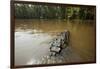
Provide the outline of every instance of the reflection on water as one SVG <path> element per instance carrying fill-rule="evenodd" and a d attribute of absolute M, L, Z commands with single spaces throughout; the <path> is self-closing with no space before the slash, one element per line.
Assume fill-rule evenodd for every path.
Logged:
<path fill-rule="evenodd" d="M 70 34 L 70 47 L 66 52 L 66 49 L 63 53 L 67 59 L 63 60 L 67 63 L 67 62 L 71 63 L 69 62 L 83 62 L 94 61 L 95 59 L 95 22 L 93 21 L 88 21 L 90 20 L 85 21 L 77 20 L 71 21 L 61 20 L 57 21 L 59 20 L 33 20 L 29 19 L 31 20 L 16 20 L 15 25 L 15 64 L 18 65 L 34 64 L 38 63 L 37 64 L 41 63 L 40 64 L 42 63 L 37 61 L 41 61 L 43 59 L 42 57 L 46 56 L 48 58 L 49 53 L 50 55 L 49 49 L 49 45 L 50 47 L 49 43 L 56 35 L 56 34 L 65 30 L 69 30 Z M 60 57 L 56 58 L 56 61 L 58 58 Z M 73 61 L 75 60 L 77 59 L 77 61 Z M 77 53 L 74 53 L 75 51 Z M 71 61 L 67 61 L 68 60 L 69 60 Z M 73 50 L 74 52 L 72 52 Z M 81 60 L 78 60 L 79 59 Z"/>
<path fill-rule="evenodd" d="M 29 31 L 24 31 L 26 32 L 15 32 L 15 59 L 16 61 L 15 62 L 20 65 L 21 64 L 26 64 L 26 62 L 27 62 L 32 58 L 40 59 L 42 54 L 43 55 L 50 53 L 47 51 L 49 51 L 49 47 L 48 46 L 50 45 L 46 45 L 48 44 L 46 43 L 50 41 L 47 41 L 51 39 L 51 35 L 50 37 L 49 35 L 45 33 L 45 34 L 40 33 L 36 34 L 38 33 L 31 34 L 33 33 Z M 38 53 L 39 52 L 41 53 Z"/>

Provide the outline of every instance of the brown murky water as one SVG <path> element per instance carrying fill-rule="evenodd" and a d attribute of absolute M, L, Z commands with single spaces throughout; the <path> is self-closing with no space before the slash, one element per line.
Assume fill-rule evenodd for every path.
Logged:
<path fill-rule="evenodd" d="M 64 58 L 65 63 L 86 62 L 91 62 L 95 60 L 95 21 L 89 20 L 85 21 L 77 20 L 46 20 L 38 20 L 30 19 L 28 20 L 16 20 L 15 23 L 15 65 L 20 65 L 37 64 L 41 64 L 41 62 L 38 62 L 44 60 L 46 61 L 46 58 L 50 58 L 47 56 L 50 54 L 49 49 L 50 46 L 49 43 L 55 36 L 58 33 L 67 30 L 70 32 L 70 42 L 69 49 L 64 51 L 63 57 L 59 57 L 59 56 L 55 58 L 51 58 L 53 59 L 60 60 L 57 58 Z M 44 62 L 45 64 L 47 63 L 45 62 Z M 45 59 L 42 58 L 44 57 Z M 55 61 L 54 63 L 56 63 Z M 60 64 L 60 61 L 59 62 Z"/>

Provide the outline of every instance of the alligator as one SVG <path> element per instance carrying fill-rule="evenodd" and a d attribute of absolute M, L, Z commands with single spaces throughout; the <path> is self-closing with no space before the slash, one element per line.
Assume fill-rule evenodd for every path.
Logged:
<path fill-rule="evenodd" d="M 51 52 L 50 56 L 56 56 L 56 54 L 60 54 L 62 50 L 66 48 L 68 46 L 69 42 L 69 31 L 63 31 L 65 32 L 61 32 L 61 33 L 57 35 L 57 37 L 52 40 L 50 44 L 50 54 Z"/>

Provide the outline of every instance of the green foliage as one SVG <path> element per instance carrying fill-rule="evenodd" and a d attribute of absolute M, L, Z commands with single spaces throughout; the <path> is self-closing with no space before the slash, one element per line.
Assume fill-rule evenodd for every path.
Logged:
<path fill-rule="evenodd" d="M 65 6 L 67 7 L 63 6 L 58 5 L 60 6 L 56 6 L 52 5 L 54 6 L 50 5 L 40 5 L 26 4 L 15 4 L 15 17 L 18 19 L 94 19 L 95 12 L 94 8 L 84 7 L 77 7 Z"/>

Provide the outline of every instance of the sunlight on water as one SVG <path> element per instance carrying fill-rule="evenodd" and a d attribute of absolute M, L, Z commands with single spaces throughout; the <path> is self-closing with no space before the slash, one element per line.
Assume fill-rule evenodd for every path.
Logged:
<path fill-rule="evenodd" d="M 65 55 L 67 54 L 66 62 L 76 62 L 76 61 L 80 62 L 85 61 L 83 62 L 88 61 L 93 61 L 95 56 L 94 52 L 95 46 L 95 24 L 92 23 L 95 21 L 86 21 L 83 23 L 80 21 L 64 21 L 50 20 L 46 20 L 42 21 L 38 20 L 16 20 L 15 25 L 15 65 L 25 65 L 34 64 L 38 64 L 42 63 L 40 62 L 42 59 L 44 64 L 44 58 L 47 59 L 50 53 L 49 49 L 51 40 L 56 37 L 57 34 L 63 31 L 68 30 L 70 33 L 70 45 L 71 49 L 75 51 L 76 52 L 78 53 L 73 53 L 70 49 L 64 52 L 67 52 L 62 54 L 66 54 Z M 57 61 L 61 59 L 61 63 L 62 61 L 62 56 L 60 56 L 55 60 Z M 53 58 L 49 60 L 46 60 L 51 63 L 51 60 L 55 59 Z M 43 57 L 46 56 L 47 56 L 47 57 Z M 55 61 L 54 62 L 55 64 Z"/>
<path fill-rule="evenodd" d="M 28 61 L 29 63 L 27 64 L 31 64 L 30 63 L 29 61 L 32 59 L 32 61 L 34 57 L 34 59 L 36 58 L 40 59 L 41 57 L 41 55 L 45 55 L 47 53 L 45 52 L 46 50 L 49 51 L 49 43 L 52 38 L 48 33 L 40 33 L 36 30 L 32 30 L 32 31 L 19 32 L 15 32 L 15 49 L 16 47 L 15 52 L 15 59 L 17 60 L 18 59 L 22 61 L 25 60 L 25 61 L 24 65 L 25 63 L 26 65 Z M 22 62 L 19 63 L 19 60 L 18 62 L 16 61 L 15 60 L 16 64 L 24 63 Z M 35 62 L 35 60 L 33 61 L 31 63 L 36 63 Z M 39 54 L 37 53 L 40 52 Z M 33 33 L 34 31 L 34 35 Z M 39 33 L 36 33 L 37 32 Z M 23 58 L 25 59 L 22 59 Z"/>

